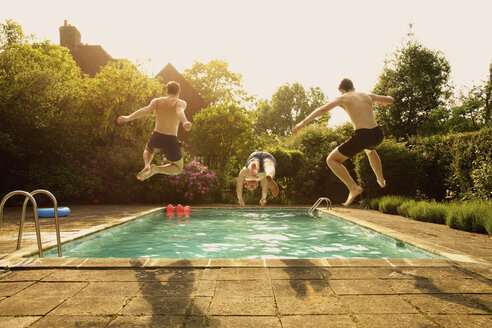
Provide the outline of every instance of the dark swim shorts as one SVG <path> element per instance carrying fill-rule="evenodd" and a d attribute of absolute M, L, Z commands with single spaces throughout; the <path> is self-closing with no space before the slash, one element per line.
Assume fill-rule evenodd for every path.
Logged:
<path fill-rule="evenodd" d="M 343 155 L 347 157 L 351 157 L 363 150 L 366 149 L 372 150 L 382 142 L 383 138 L 383 134 L 382 130 L 378 125 L 374 128 L 370 129 L 358 129 L 352 134 L 350 138 L 338 147 L 338 149 Z"/>
<path fill-rule="evenodd" d="M 246 162 L 246 167 L 248 167 L 250 163 L 253 159 L 258 159 L 260 163 L 259 166 L 260 166 L 259 171 L 260 173 L 265 171 L 264 170 L 263 164 L 265 159 L 271 160 L 274 164 L 275 168 L 276 166 L 276 161 L 274 157 L 270 153 L 266 152 L 254 152 L 252 153 L 251 153 Z"/>
<path fill-rule="evenodd" d="M 148 150 L 154 153 L 159 153 L 164 154 L 167 160 L 175 162 L 180 160 L 182 158 L 181 147 L 181 143 L 176 136 L 164 134 L 155 131 L 153 131 L 146 146 Z"/>

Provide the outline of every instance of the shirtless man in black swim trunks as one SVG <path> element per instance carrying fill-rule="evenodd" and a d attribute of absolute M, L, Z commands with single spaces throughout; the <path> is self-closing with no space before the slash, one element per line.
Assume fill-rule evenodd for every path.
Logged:
<path fill-rule="evenodd" d="M 343 94 L 327 104 L 316 109 L 307 117 L 295 126 L 291 131 L 295 134 L 309 122 L 330 110 L 338 106 L 342 107 L 348 114 L 354 127 L 355 131 L 350 138 L 341 145 L 333 150 L 327 158 L 327 164 L 349 189 L 349 195 L 343 205 L 347 206 L 351 204 L 354 200 L 363 190 L 353 179 L 350 175 L 348 171 L 342 163 L 364 149 L 379 184 L 383 189 L 386 185 L 383 175 L 381 161 L 377 152 L 373 149 L 383 141 L 383 134 L 374 117 L 372 106 L 373 102 L 385 104 L 393 103 L 393 97 L 370 94 L 355 91 L 352 81 L 348 79 L 343 79 L 339 86 L 339 91 Z"/>
<path fill-rule="evenodd" d="M 153 99 L 148 106 L 142 108 L 127 116 L 119 116 L 115 122 L 119 125 L 150 114 L 155 110 L 156 124 L 143 153 L 144 167 L 137 175 L 137 179 L 142 181 L 149 178 L 156 173 L 169 174 L 180 174 L 183 169 L 183 160 L 179 141 L 177 135 L 179 125 L 180 121 L 186 131 L 190 131 L 192 125 L 188 120 L 184 112 L 187 104 L 184 100 L 179 99 L 180 87 L 179 83 L 172 81 L 167 84 L 167 97 L 162 97 Z M 171 163 L 159 166 L 151 164 L 154 153 L 163 153 L 169 162 Z"/>

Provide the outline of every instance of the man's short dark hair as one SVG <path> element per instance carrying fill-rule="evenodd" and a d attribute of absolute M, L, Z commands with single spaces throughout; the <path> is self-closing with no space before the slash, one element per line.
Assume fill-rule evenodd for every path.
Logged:
<path fill-rule="evenodd" d="M 180 92 L 180 85 L 179 83 L 174 81 L 170 81 L 167 85 L 166 87 L 166 91 L 169 96 L 169 94 L 176 95 Z"/>
<path fill-rule="evenodd" d="M 353 84 L 351 80 L 347 78 L 344 78 L 341 82 L 338 88 L 345 91 L 349 91 L 353 89 L 355 89 L 354 88 Z"/>

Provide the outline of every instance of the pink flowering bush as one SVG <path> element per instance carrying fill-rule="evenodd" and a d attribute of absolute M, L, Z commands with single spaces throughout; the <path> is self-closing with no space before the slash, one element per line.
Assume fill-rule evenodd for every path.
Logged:
<path fill-rule="evenodd" d="M 183 201 L 197 203 L 210 202 L 214 199 L 213 195 L 218 187 L 218 180 L 215 172 L 209 169 L 198 161 L 194 160 L 185 166 L 181 174 L 169 176 L 169 183 L 176 188 L 176 194 L 181 195 Z"/>

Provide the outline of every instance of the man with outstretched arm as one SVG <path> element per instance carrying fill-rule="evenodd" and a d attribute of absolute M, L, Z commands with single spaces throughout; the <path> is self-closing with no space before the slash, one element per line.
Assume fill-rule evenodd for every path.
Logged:
<path fill-rule="evenodd" d="M 373 102 L 385 104 L 390 104 L 394 102 L 394 97 L 363 93 L 355 91 L 352 81 L 348 79 L 343 79 L 339 86 L 340 96 L 327 104 L 320 107 L 315 110 L 292 129 L 292 133 L 296 133 L 309 122 L 338 106 L 342 107 L 349 115 L 355 131 L 350 138 L 332 151 L 327 158 L 327 164 L 339 179 L 346 185 L 349 190 L 349 194 L 347 200 L 342 204 L 346 206 L 350 205 L 354 200 L 363 190 L 352 178 L 343 163 L 347 159 L 364 150 L 369 160 L 371 167 L 375 174 L 379 185 L 383 188 L 387 185 L 383 176 L 383 172 L 380 158 L 374 148 L 383 141 L 383 134 L 375 119 L 372 107 Z"/>
<path fill-rule="evenodd" d="M 156 121 L 155 127 L 143 152 L 144 167 L 137 175 L 137 179 L 142 181 L 149 178 L 156 173 L 169 174 L 180 174 L 183 169 L 183 159 L 181 151 L 181 144 L 177 136 L 180 121 L 186 131 L 190 131 L 192 125 L 188 120 L 184 112 L 187 104 L 184 100 L 179 99 L 180 87 L 179 83 L 172 81 L 167 84 L 167 97 L 162 97 L 153 99 L 148 106 L 142 108 L 127 116 L 119 116 L 116 121 L 118 125 L 143 117 L 150 114 L 155 111 Z M 170 163 L 164 165 L 158 166 L 151 164 L 154 153 L 163 153 Z"/>

